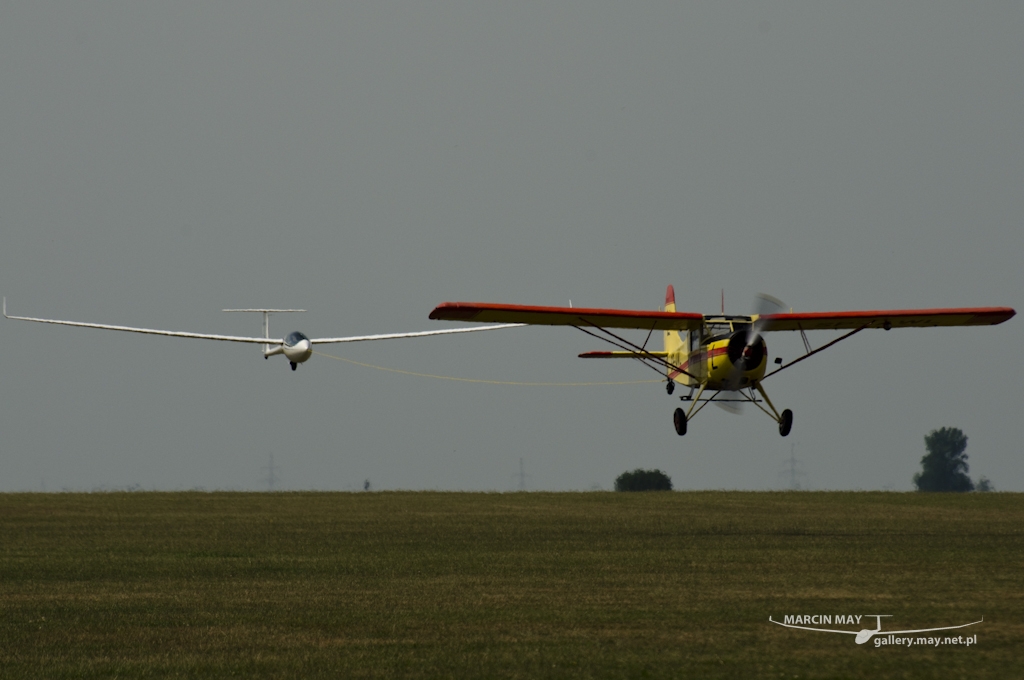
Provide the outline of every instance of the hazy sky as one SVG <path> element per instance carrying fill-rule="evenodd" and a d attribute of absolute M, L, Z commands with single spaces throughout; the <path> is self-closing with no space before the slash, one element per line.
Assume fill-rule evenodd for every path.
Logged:
<path fill-rule="evenodd" d="M 727 312 L 747 313 L 756 292 L 770 292 L 798 311 L 957 306 L 1024 306 L 1024 7 L 1021 3 L 881 2 L 417 2 L 5 2 L 0 7 L 0 289 L 12 314 L 256 336 L 259 317 L 219 312 L 224 307 L 304 307 L 308 314 L 273 317 L 272 331 L 324 336 L 410 331 L 453 326 L 426 318 L 440 301 L 473 301 L 657 309 L 670 282 L 682 311 L 717 312 L 723 288 Z M 263 361 L 256 346 L 139 336 L 0 320 L 0 490 L 264 488 L 270 454 L 283 489 L 381 489 L 512 490 L 523 457 L 530 489 L 606 489 L 627 468 L 660 467 L 681 490 L 785 488 L 785 460 L 794 452 L 811 489 L 911 489 L 928 430 L 953 425 L 968 434 L 971 477 L 988 476 L 998 490 L 1023 491 L 1020 316 L 998 327 L 867 331 L 764 383 L 775 404 L 795 411 L 793 433 L 783 440 L 766 415 L 705 409 L 680 439 L 670 417 L 678 402 L 657 385 L 530 387 L 452 382 L 385 372 L 316 356 L 293 374 L 281 356 Z M 349 359 L 407 371 L 501 381 L 629 381 L 657 377 L 636 363 L 581 361 L 578 352 L 606 348 L 572 328 L 528 328 L 461 336 L 331 346 L 324 351 Z M 767 337 L 770 355 L 794 358 L 803 347 L 798 335 L 775 333 Z M 816 347 L 834 335 L 814 333 Z"/>

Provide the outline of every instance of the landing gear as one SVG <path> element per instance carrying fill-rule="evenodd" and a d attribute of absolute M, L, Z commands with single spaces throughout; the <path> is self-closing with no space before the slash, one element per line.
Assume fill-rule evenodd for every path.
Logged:
<path fill-rule="evenodd" d="M 793 420 L 793 411 L 786 409 L 780 413 L 773 405 L 759 382 L 755 382 L 746 391 L 736 390 L 738 397 L 726 400 L 742 401 L 748 401 L 753 404 L 776 422 L 779 426 L 780 435 L 784 437 L 790 434 Z M 701 411 L 707 404 L 712 402 L 724 390 L 720 387 L 714 387 L 715 391 L 710 398 L 701 400 L 708 383 L 700 384 L 699 390 L 694 396 L 694 389 L 691 385 L 690 396 L 679 397 L 683 402 L 691 402 L 689 411 L 679 408 L 675 409 L 673 416 L 674 426 L 678 435 L 682 436 L 686 434 L 688 426 L 688 420 Z M 757 399 L 754 390 L 761 394 L 764 405 Z"/>
<path fill-rule="evenodd" d="M 669 379 L 666 385 L 666 391 L 668 395 L 672 395 L 675 388 L 675 384 L 673 380 Z"/>
<path fill-rule="evenodd" d="M 673 418 L 675 429 L 678 435 L 681 436 L 685 435 L 687 431 L 687 417 L 685 411 L 681 408 L 677 408 L 674 412 Z"/>
<path fill-rule="evenodd" d="M 791 410 L 787 409 L 782 412 L 780 421 L 779 422 L 779 431 L 781 436 L 785 437 L 790 433 L 792 426 L 793 418 L 793 414 Z"/>
<path fill-rule="evenodd" d="M 295 362 L 290 362 L 290 366 L 292 371 L 295 371 L 297 368 L 297 363 Z"/>
<path fill-rule="evenodd" d="M 760 408 L 771 416 L 778 422 L 780 435 L 784 437 L 790 433 L 792 427 L 793 415 L 792 411 L 788 409 L 784 410 L 781 414 L 777 411 L 760 384 L 755 382 L 754 386 L 765 400 L 771 410 L 770 412 L 754 402 Z"/>

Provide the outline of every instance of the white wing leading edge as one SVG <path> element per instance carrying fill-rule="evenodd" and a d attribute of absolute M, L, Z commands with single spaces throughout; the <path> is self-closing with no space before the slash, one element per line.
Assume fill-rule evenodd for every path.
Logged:
<path fill-rule="evenodd" d="M 285 341 L 281 338 L 251 337 L 195 333 L 82 322 L 8 315 L 6 309 L 6 297 L 3 301 L 3 317 L 10 319 L 52 324 L 146 334 L 246 343 L 280 345 Z M 386 334 L 310 339 L 311 344 L 323 344 L 417 337 L 494 330 L 520 326 L 524 324 L 502 324 L 473 328 L 446 329 L 406 333 Z"/>
<path fill-rule="evenodd" d="M 4 298 L 3 311 L 5 318 L 52 324 L 101 329 L 176 337 L 182 337 L 237 342 L 265 344 L 282 344 L 284 339 L 276 338 L 248 337 L 182 332 L 164 330 L 91 323 L 8 315 L 6 311 L 6 299 Z"/>
<path fill-rule="evenodd" d="M 353 342 L 388 339 L 442 335 L 461 333 L 472 331 L 484 331 L 520 327 L 527 324 L 513 323 L 515 324 L 505 324 L 493 325 L 475 328 L 465 328 L 436 330 L 406 333 L 354 336 L 334 338 L 311 338 L 311 343 L 315 345 L 322 344 Z"/>

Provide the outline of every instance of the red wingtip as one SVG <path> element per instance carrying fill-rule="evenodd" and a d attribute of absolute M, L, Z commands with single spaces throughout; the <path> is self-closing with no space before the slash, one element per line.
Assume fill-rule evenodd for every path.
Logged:
<path fill-rule="evenodd" d="M 674 288 L 671 284 L 667 286 L 665 304 L 675 304 L 675 299 Z"/>

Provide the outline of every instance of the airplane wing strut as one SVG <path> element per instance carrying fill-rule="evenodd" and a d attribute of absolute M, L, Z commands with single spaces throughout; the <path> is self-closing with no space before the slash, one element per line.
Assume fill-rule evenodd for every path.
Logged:
<path fill-rule="evenodd" d="M 664 375 L 663 370 L 677 371 L 696 380 L 698 378 L 656 353 L 649 352 L 645 348 L 647 341 L 644 342 L 644 346 L 639 346 L 582 317 L 579 319 L 598 331 L 605 334 L 611 338 L 599 334 L 573 324 L 574 328 L 605 342 L 624 350 L 636 352 L 637 356 L 631 357 L 636 359 L 659 374 Z M 653 327 L 648 336 L 654 331 Z"/>
<path fill-rule="evenodd" d="M 850 337 L 869 327 L 867 325 L 863 325 L 839 337 L 817 349 L 808 351 L 807 353 L 796 359 L 763 376 L 761 382 L 765 379 L 780 372 L 785 369 L 790 367 L 836 344 L 841 341 Z M 808 344 L 805 337 L 805 347 L 810 348 L 809 342 Z"/>

